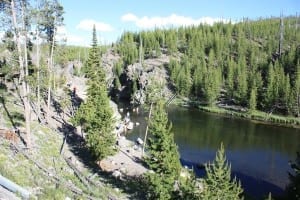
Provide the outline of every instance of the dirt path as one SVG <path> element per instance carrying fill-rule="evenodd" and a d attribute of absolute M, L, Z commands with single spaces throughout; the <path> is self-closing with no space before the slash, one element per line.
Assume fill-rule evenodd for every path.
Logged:
<path fill-rule="evenodd" d="M 138 145 L 122 136 L 120 137 L 119 137 L 117 142 L 118 144 L 118 153 L 105 159 L 100 162 L 100 167 L 104 170 L 108 172 L 112 172 L 115 176 L 120 176 L 124 175 L 129 176 L 139 176 L 143 174 L 148 171 L 143 165 L 141 161 L 141 159 L 142 149 L 140 145 Z"/>

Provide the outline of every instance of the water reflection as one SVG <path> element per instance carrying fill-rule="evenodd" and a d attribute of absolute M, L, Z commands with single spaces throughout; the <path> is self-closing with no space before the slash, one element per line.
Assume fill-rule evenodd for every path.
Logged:
<path fill-rule="evenodd" d="M 280 194 L 289 180 L 287 173 L 290 169 L 288 162 L 295 159 L 296 152 L 300 150 L 300 131 L 297 129 L 274 126 L 251 122 L 247 120 L 231 118 L 203 112 L 195 109 L 189 109 L 172 106 L 168 108 L 169 118 L 173 125 L 173 130 L 175 134 L 175 140 L 178 145 L 183 164 L 189 165 L 194 167 L 199 163 L 205 163 L 214 159 L 215 153 L 221 142 L 223 142 L 226 149 L 226 154 L 228 159 L 231 163 L 233 172 L 241 179 L 243 186 L 247 192 L 257 197 L 266 194 L 270 191 L 276 194 Z M 142 124 L 135 129 L 127 136 L 133 140 L 139 137 L 143 137 L 146 125 L 145 120 L 146 112 L 139 114 L 132 114 L 132 121 L 138 121 Z M 201 176 L 201 170 L 197 170 L 197 174 Z"/>

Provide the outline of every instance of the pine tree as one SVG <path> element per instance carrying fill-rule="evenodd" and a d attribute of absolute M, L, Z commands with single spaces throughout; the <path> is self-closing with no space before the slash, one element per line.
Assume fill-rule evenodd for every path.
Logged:
<path fill-rule="evenodd" d="M 213 106 L 213 105 L 215 101 L 219 95 L 221 87 L 222 80 L 221 69 L 220 67 L 215 66 L 216 64 L 215 56 L 213 50 L 210 50 L 209 55 L 208 63 L 206 69 L 204 69 L 203 85 L 203 89 L 204 95 L 206 99 L 209 106 Z"/>
<path fill-rule="evenodd" d="M 213 106 L 215 101 L 217 98 L 219 94 L 221 87 L 221 72 L 219 68 L 211 67 L 207 67 L 207 70 L 205 75 L 204 76 L 203 86 L 204 94 L 209 106 Z"/>
<path fill-rule="evenodd" d="M 176 145 L 174 141 L 174 136 L 171 130 L 172 126 L 169 124 L 167 114 L 164 107 L 164 103 L 160 100 L 154 108 L 152 116 L 149 122 L 149 132 L 152 136 L 147 140 L 148 155 L 145 160 L 150 169 L 154 171 L 154 173 L 148 173 L 146 176 L 149 183 L 148 194 L 148 199 L 171 199 L 174 188 L 173 187 L 176 179 L 178 179 L 181 166 L 179 160 L 179 154 Z"/>
<path fill-rule="evenodd" d="M 227 100 L 233 100 L 235 104 L 245 107 L 249 104 L 251 90 L 255 80 L 257 89 L 257 108 L 266 111 L 276 108 L 276 112 L 280 114 L 286 114 L 287 111 L 295 115 L 300 115 L 300 93 L 298 89 L 300 84 L 296 77 L 299 60 L 300 51 L 295 42 L 299 40 L 299 32 L 296 27 L 291 25 L 285 32 L 286 36 L 285 44 L 288 48 L 279 56 L 274 54 L 277 48 L 277 41 L 278 23 L 275 18 L 265 20 L 251 21 L 247 20 L 235 25 L 218 23 L 212 26 L 202 25 L 190 27 L 182 27 L 175 29 L 144 31 L 141 33 L 124 33 L 117 47 L 120 54 L 126 60 L 130 60 L 126 64 L 137 61 L 133 59 L 136 51 L 136 47 L 141 44 L 141 40 L 140 35 L 142 35 L 144 51 L 148 57 L 155 57 L 160 48 L 164 54 L 174 55 L 173 61 L 170 60 L 169 69 L 171 80 L 174 84 L 178 93 L 185 97 L 190 95 L 190 91 L 197 98 L 204 98 L 212 106 L 221 91 L 214 90 L 221 87 L 226 93 Z M 216 68 L 220 71 L 220 80 L 218 77 L 219 84 L 215 84 L 213 76 Z M 286 93 L 288 85 L 285 76 L 289 75 L 290 81 L 290 96 Z M 286 21 L 292 24 L 296 24 L 296 18 L 292 16 Z M 190 69 L 186 70 L 185 63 L 190 63 Z M 287 96 L 291 101 L 287 104 Z M 176 55 L 179 50 L 180 54 Z"/>
<path fill-rule="evenodd" d="M 291 103 L 291 91 L 290 78 L 288 73 L 285 78 L 285 82 L 283 88 L 284 86 L 283 94 L 283 98 L 284 104 L 288 112 L 289 113 L 290 113 Z"/>
<path fill-rule="evenodd" d="M 119 90 L 121 89 L 121 86 L 120 77 L 122 73 L 122 69 L 123 71 L 122 67 L 123 63 L 122 61 L 118 61 L 120 62 L 116 62 L 114 65 L 113 70 L 114 78 L 115 76 L 114 83 L 114 89 Z"/>
<path fill-rule="evenodd" d="M 107 95 L 107 91 L 105 85 L 101 84 L 99 86 L 94 88 L 97 92 L 88 103 L 91 103 L 91 109 L 88 109 L 89 113 L 85 113 L 89 115 L 89 122 L 91 128 L 87 130 L 87 143 L 91 151 L 96 158 L 100 160 L 108 156 L 113 154 L 115 152 L 114 145 L 116 140 L 113 134 L 113 113 L 109 105 L 109 100 Z"/>
<path fill-rule="evenodd" d="M 165 39 L 166 45 L 168 48 L 168 54 L 171 55 L 177 52 L 177 38 L 175 30 L 168 30 L 165 35 Z"/>
<path fill-rule="evenodd" d="M 129 65 L 132 64 L 138 60 L 138 50 L 136 42 L 135 42 L 133 33 L 127 32 L 122 35 L 119 49 L 118 49 L 120 54 L 122 55 L 123 59 L 125 65 Z"/>
<path fill-rule="evenodd" d="M 249 111 L 252 112 L 256 110 L 257 102 L 257 89 L 255 85 L 251 90 L 249 104 Z"/>
<path fill-rule="evenodd" d="M 194 172 L 187 171 L 188 175 L 185 177 L 180 177 L 180 182 L 179 180 L 180 187 L 180 191 L 177 198 L 175 199 L 183 199 L 194 200 L 198 200 L 202 199 L 201 194 L 203 192 L 202 189 L 203 182 L 201 179 L 197 179 L 197 178 Z"/>
<path fill-rule="evenodd" d="M 100 67 L 100 51 L 98 47 L 97 41 L 97 37 L 96 28 L 94 24 L 93 29 L 92 42 L 91 47 L 89 51 L 88 58 L 87 62 L 84 67 L 83 70 L 87 78 L 91 78 L 95 72 L 94 69 Z"/>
<path fill-rule="evenodd" d="M 294 110 L 296 111 L 294 111 L 297 116 L 300 117 L 300 59 L 297 63 L 296 72 L 294 88 L 294 93 L 293 91 L 294 95 L 293 94 L 294 98 L 294 102 L 295 102 L 294 104 L 295 108 Z"/>
<path fill-rule="evenodd" d="M 97 46 L 96 31 L 94 26 L 93 33 L 93 44 L 89 54 L 88 62 L 86 67 L 87 71 L 86 72 L 89 79 L 87 83 L 88 84 L 87 97 L 88 95 L 87 101 L 80 106 L 74 117 L 71 121 L 76 125 L 80 125 L 83 127 L 83 131 L 87 133 L 87 143 L 92 153 L 96 159 L 100 160 L 108 156 L 113 154 L 115 150 L 114 145 L 116 141 L 115 137 L 113 133 L 113 123 L 114 123 L 112 110 L 109 105 L 109 99 L 107 93 L 105 78 L 105 74 L 103 69 L 100 64 L 100 55 Z"/>
<path fill-rule="evenodd" d="M 239 182 L 238 182 L 235 177 L 232 181 L 231 176 L 231 167 L 226 160 L 225 152 L 223 144 L 221 144 L 221 148 L 217 151 L 216 156 L 214 162 L 205 166 L 207 174 L 206 178 L 205 179 L 205 187 L 203 197 L 204 199 L 215 200 L 223 199 L 224 200 L 233 200 L 242 199 L 241 195 L 243 191 Z"/>
<path fill-rule="evenodd" d="M 200 96 L 201 92 L 202 80 L 203 74 L 202 76 L 203 72 L 201 71 L 201 67 L 198 65 L 196 65 L 193 75 L 193 84 L 194 92 L 195 96 Z"/>
<path fill-rule="evenodd" d="M 274 90 L 275 74 L 274 69 L 272 63 L 270 63 L 269 66 L 268 70 L 267 83 L 268 83 L 267 86 L 266 101 L 269 106 L 271 106 L 273 103 L 275 98 L 274 95 Z"/>
<path fill-rule="evenodd" d="M 190 62 L 189 62 L 187 57 L 183 57 L 181 63 L 181 68 L 178 75 L 177 76 L 177 84 L 178 90 L 181 95 L 189 97 L 191 89 L 192 85 L 191 74 L 191 69 Z"/>
<path fill-rule="evenodd" d="M 245 57 L 241 57 L 238 62 L 237 75 L 237 87 L 236 96 L 240 102 L 241 104 L 245 104 L 246 101 L 247 103 L 247 96 L 248 84 L 247 80 L 248 76 L 246 64 Z"/>
<path fill-rule="evenodd" d="M 229 99 L 232 99 L 233 98 L 234 88 L 234 78 L 235 62 L 231 59 L 229 59 L 227 69 L 227 75 L 226 84 L 227 92 Z"/>

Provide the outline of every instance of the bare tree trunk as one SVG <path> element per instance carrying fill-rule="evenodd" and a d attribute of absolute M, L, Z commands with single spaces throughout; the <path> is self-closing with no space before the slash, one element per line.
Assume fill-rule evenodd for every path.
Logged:
<path fill-rule="evenodd" d="M 51 96 L 51 85 L 52 79 L 53 63 L 54 46 L 55 38 L 56 31 L 54 27 L 54 29 L 53 37 L 52 41 L 50 53 L 50 58 L 48 60 L 48 70 L 49 74 L 48 91 L 47 108 L 47 120 L 49 124 L 50 116 L 50 112 Z M 54 19 L 54 23 L 55 21 L 57 19 Z"/>
<path fill-rule="evenodd" d="M 25 94 L 26 92 L 25 98 L 26 100 L 24 101 L 25 111 L 25 117 L 26 131 L 27 141 L 26 139 L 27 147 L 30 148 L 31 148 L 31 130 L 30 125 L 31 119 L 31 115 L 30 96 L 30 87 L 28 83 L 26 78 L 25 78 L 23 82 L 25 86 Z M 24 48 L 24 61 L 25 73 L 24 71 L 25 77 L 27 77 L 29 76 L 28 63 L 27 41 L 27 32 L 25 32 L 24 37 L 25 37 Z M 24 11 L 25 7 L 24 3 L 22 0 L 21 13 L 22 19 L 22 23 L 23 31 L 26 31 L 25 19 L 25 15 Z"/>
<path fill-rule="evenodd" d="M 48 80 L 48 91 L 47 106 L 47 120 L 48 124 L 50 120 L 50 112 L 51 96 L 51 76 L 52 78 L 51 66 L 50 62 L 51 62 L 49 58 L 48 61 L 48 71 L 49 75 Z"/>
<path fill-rule="evenodd" d="M 21 43 L 20 39 L 21 35 L 20 31 L 18 27 L 16 13 L 15 1 L 11 0 L 11 15 L 15 33 L 15 38 L 17 46 L 19 64 L 20 76 L 20 80 L 22 84 L 22 91 L 21 91 L 23 103 L 24 103 L 24 110 L 26 129 L 26 144 L 28 148 L 31 148 L 31 140 L 30 123 L 31 119 L 30 118 L 30 108 L 28 88 L 26 81 L 25 75 L 28 75 L 28 69 L 27 64 L 29 63 L 23 63 L 27 61 L 27 55 L 26 42 L 24 43 L 25 47 L 24 51 L 25 61 L 22 55 L 22 50 Z M 25 8 L 22 8 L 22 17 L 23 25 L 25 24 L 24 21 L 24 16 L 23 9 Z"/>
<path fill-rule="evenodd" d="M 39 32 L 37 27 L 36 34 L 36 38 L 37 36 L 36 43 L 36 56 L 37 62 L 36 60 L 37 70 L 37 111 L 38 119 L 40 119 L 41 106 L 40 99 L 40 54 L 39 37 Z"/>
<path fill-rule="evenodd" d="M 141 157 L 145 156 L 144 155 L 144 151 L 146 143 L 147 136 L 148 130 L 148 125 L 147 125 L 145 134 L 143 146 L 142 150 L 142 154 Z M 151 103 L 149 114 L 148 118 L 149 122 L 150 120 L 152 109 L 153 103 Z"/>
<path fill-rule="evenodd" d="M 142 68 L 142 59 L 143 61 L 142 53 L 143 49 L 142 51 L 143 46 L 142 42 L 141 33 L 140 35 L 140 39 L 139 37 L 140 42 L 139 53 L 139 63 Z"/>

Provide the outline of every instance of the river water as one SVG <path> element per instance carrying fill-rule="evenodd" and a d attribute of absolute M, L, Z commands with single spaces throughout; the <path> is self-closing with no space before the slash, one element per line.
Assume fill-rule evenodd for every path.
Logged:
<path fill-rule="evenodd" d="M 247 120 L 228 117 L 200 111 L 196 109 L 173 106 L 169 106 L 168 111 L 169 119 L 172 123 L 175 137 L 175 141 L 179 149 L 182 164 L 195 169 L 196 173 L 200 178 L 205 175 L 205 170 L 197 168 L 198 164 L 202 164 L 214 160 L 216 152 L 222 141 L 225 147 L 227 159 L 231 164 L 232 168 L 232 172 L 241 182 L 246 193 L 255 199 L 259 199 L 270 192 L 274 195 L 281 195 L 288 181 L 288 171 L 292 171 L 289 165 L 289 161 L 295 161 L 296 151 L 300 151 L 300 129 L 282 127 L 257 123 Z M 130 117 L 133 122 L 139 122 L 140 124 L 126 134 L 129 139 L 135 140 L 139 137 L 143 139 L 146 127 L 146 116 L 149 114 L 141 110 L 139 114 L 135 113 L 131 113 Z"/>

